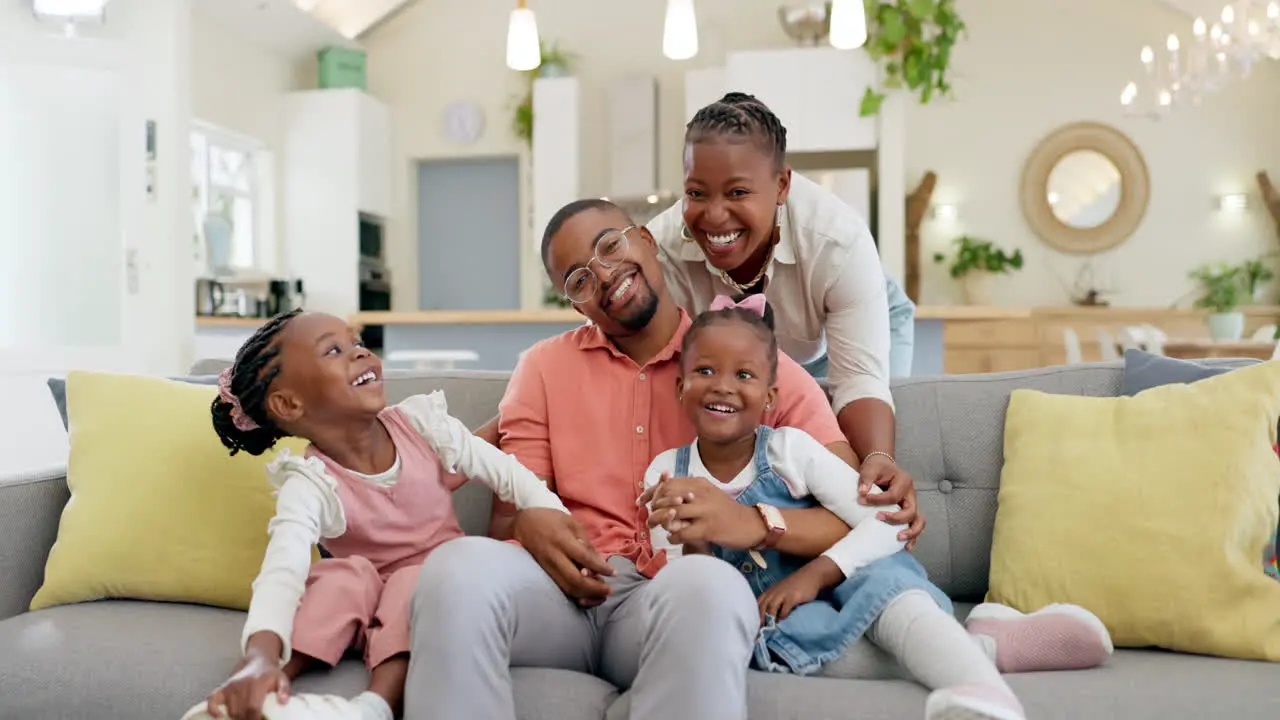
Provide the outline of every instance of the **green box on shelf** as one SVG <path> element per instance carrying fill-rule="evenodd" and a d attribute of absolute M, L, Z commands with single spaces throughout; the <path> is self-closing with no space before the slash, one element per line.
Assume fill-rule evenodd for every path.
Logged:
<path fill-rule="evenodd" d="M 362 50 L 336 46 L 330 46 L 318 51 L 318 88 L 353 88 L 366 89 L 366 53 Z"/>

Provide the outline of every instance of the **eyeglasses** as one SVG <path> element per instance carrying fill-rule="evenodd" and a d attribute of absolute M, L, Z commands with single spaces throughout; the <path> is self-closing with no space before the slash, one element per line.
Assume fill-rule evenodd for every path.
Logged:
<path fill-rule="evenodd" d="M 592 260 L 604 267 L 611 269 L 619 265 L 627 256 L 629 245 L 628 233 L 637 227 L 633 225 L 620 230 L 608 230 L 596 242 Z M 586 302 L 595 296 L 600 286 L 599 276 L 590 268 L 590 260 L 586 267 L 581 267 L 573 271 L 566 280 L 564 287 L 564 295 L 571 303 L 578 304 Z"/>

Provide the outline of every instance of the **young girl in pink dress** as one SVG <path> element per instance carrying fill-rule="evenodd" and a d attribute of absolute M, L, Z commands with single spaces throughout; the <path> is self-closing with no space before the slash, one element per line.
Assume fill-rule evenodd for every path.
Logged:
<path fill-rule="evenodd" d="M 566 509 L 533 473 L 473 434 L 448 412 L 441 392 L 415 396 L 388 408 L 382 381 L 382 364 L 343 320 L 329 315 L 293 312 L 271 319 L 239 350 L 233 367 L 223 373 L 211 408 L 215 430 L 233 455 L 242 450 L 260 456 L 284 437 L 303 437 L 312 443 L 301 458 L 284 452 L 268 465 L 271 484 L 278 490 L 276 514 L 267 526 L 270 538 L 241 637 L 243 658 L 229 678 L 183 718 L 249 719 L 336 718 L 392 720 L 401 703 L 408 661 L 410 600 L 423 559 L 438 545 L 463 535 L 453 510 L 450 493 L 469 476 L 488 484 L 503 500 L 525 507 Z M 351 647 L 361 649 L 370 674 L 368 689 L 352 699 L 290 693 L 290 682 L 309 666 L 333 666 Z M 332 556 L 311 564 L 312 548 L 318 544 Z"/>

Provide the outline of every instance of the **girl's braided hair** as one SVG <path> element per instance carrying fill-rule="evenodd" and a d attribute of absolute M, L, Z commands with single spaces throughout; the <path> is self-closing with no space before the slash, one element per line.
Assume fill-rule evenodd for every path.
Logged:
<path fill-rule="evenodd" d="M 730 92 L 717 101 L 700 109 L 686 127 L 686 144 L 697 143 L 725 135 L 754 139 L 764 151 L 773 157 L 777 170 L 781 171 L 785 167 L 786 153 L 786 129 L 778 118 L 767 106 L 752 95 L 739 92 Z"/>
<path fill-rule="evenodd" d="M 288 436 L 273 422 L 266 409 L 266 401 L 271 384 L 280 371 L 278 337 L 289 322 L 300 313 L 300 309 L 275 316 L 253 333 L 239 350 L 229 374 L 229 391 L 239 406 L 219 395 L 212 401 L 211 408 L 213 426 L 221 441 L 233 456 L 242 450 L 256 456 L 261 455 L 272 448 L 279 439 Z M 256 427 L 245 429 L 235 423 L 235 412 L 243 413 Z"/>
<path fill-rule="evenodd" d="M 765 303 L 763 314 L 757 314 L 751 310 L 739 307 L 730 307 L 702 312 L 692 322 L 682 339 L 681 358 L 686 357 L 697 336 L 706 328 L 713 325 L 729 322 L 742 322 L 752 328 L 768 346 L 768 352 L 771 381 L 776 380 L 778 360 L 778 344 L 775 328 L 775 322 L 771 306 Z M 741 302 L 747 295 L 738 295 L 733 298 L 734 303 Z"/>

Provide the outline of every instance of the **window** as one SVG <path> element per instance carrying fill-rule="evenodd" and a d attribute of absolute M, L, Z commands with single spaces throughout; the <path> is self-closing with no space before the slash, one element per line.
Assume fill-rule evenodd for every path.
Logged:
<path fill-rule="evenodd" d="M 207 275 L 224 275 L 240 270 L 258 269 L 268 259 L 266 249 L 261 247 L 261 240 L 271 234 L 259 232 L 263 207 L 261 191 L 270 184 L 261 181 L 258 159 L 263 151 L 261 143 L 204 125 L 196 125 L 191 132 L 191 162 L 193 210 L 195 233 L 194 256 Z"/>

